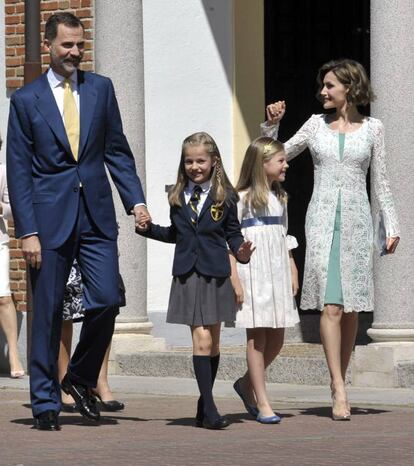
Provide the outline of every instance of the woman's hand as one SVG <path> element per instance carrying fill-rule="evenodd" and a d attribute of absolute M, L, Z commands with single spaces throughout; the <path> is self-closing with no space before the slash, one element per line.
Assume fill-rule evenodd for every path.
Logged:
<path fill-rule="evenodd" d="M 400 237 L 388 237 L 387 240 L 386 244 L 387 254 L 393 254 L 395 251 L 399 243 Z"/>
<path fill-rule="evenodd" d="M 270 104 L 266 107 L 267 123 L 270 126 L 278 124 L 283 117 L 286 111 L 286 106 L 285 101 L 277 101 L 277 102 Z"/>
<path fill-rule="evenodd" d="M 250 259 L 251 256 L 255 249 L 255 247 L 253 247 L 253 243 L 250 241 L 244 241 L 239 248 L 236 255 L 237 256 L 237 260 L 242 263 L 247 263 Z"/>

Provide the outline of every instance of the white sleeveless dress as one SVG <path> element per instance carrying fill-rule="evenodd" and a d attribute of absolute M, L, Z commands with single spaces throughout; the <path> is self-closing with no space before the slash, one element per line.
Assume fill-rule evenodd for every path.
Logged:
<path fill-rule="evenodd" d="M 292 291 L 289 250 L 297 247 L 296 238 L 287 235 L 287 219 L 286 208 L 272 191 L 269 195 L 268 207 L 259 211 L 254 211 L 244 204 L 245 193 L 241 191 L 238 206 L 238 216 L 245 239 L 253 242 L 256 249 L 248 264 L 237 263 L 237 268 L 244 292 L 244 302 L 236 316 L 235 326 L 242 328 L 254 328 L 258 327 L 275 328 L 293 327 L 299 320 L 298 312 Z M 280 219 L 280 224 L 262 224 L 265 217 Z M 260 221 L 249 221 L 254 226 L 245 226 L 252 217 Z"/>

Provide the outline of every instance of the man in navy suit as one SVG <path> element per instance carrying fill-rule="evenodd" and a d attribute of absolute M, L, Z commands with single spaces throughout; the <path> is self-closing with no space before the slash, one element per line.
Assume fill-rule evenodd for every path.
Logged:
<path fill-rule="evenodd" d="M 73 396 L 80 412 L 86 418 L 99 421 L 99 413 L 91 395 L 91 388 L 95 387 L 104 355 L 113 334 L 116 309 L 119 303 L 117 237 L 117 226 L 110 185 L 105 170 L 107 166 L 127 213 L 134 214 L 136 226 L 141 216 L 147 214 L 144 195 L 135 167 L 134 159 L 123 132 L 121 118 L 112 83 L 109 78 L 77 70 L 84 52 L 84 28 L 79 19 L 69 13 L 58 13 L 49 18 L 46 25 L 44 47 L 50 53 L 50 69 L 39 78 L 15 92 L 11 99 L 8 133 L 7 164 L 11 204 L 14 216 L 16 236 L 21 238 L 23 254 L 31 269 L 34 308 L 30 365 L 30 381 L 32 408 L 36 427 L 43 430 L 60 430 L 58 416 L 61 406 L 59 385 L 57 381 L 57 364 L 62 316 L 62 306 L 64 290 L 72 262 L 75 257 L 81 269 L 86 313 L 79 342 L 62 383 L 62 389 Z"/>

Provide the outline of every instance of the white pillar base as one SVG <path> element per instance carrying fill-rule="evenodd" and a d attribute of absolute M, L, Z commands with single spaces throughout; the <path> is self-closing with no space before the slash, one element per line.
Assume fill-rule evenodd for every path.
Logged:
<path fill-rule="evenodd" d="M 414 342 L 414 328 L 370 328 L 367 332 L 368 336 L 375 342 Z"/>
<path fill-rule="evenodd" d="M 157 338 L 149 334 L 154 326 L 151 322 L 147 321 L 148 322 L 124 322 L 116 323 L 114 332 L 109 360 L 109 374 L 121 374 L 116 363 L 116 356 L 119 354 L 135 354 L 141 352 L 162 351 L 166 351 L 167 348 L 166 343 L 164 338 Z"/>
<path fill-rule="evenodd" d="M 352 365 L 352 385 L 357 386 L 383 388 L 392 388 L 400 386 L 397 371 L 399 362 L 414 362 L 414 342 L 389 342 L 384 342 L 372 343 L 366 346 L 356 346 L 355 350 L 355 354 Z"/>

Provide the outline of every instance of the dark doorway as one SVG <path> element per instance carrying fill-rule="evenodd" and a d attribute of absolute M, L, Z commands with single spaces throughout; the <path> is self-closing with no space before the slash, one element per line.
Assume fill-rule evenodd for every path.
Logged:
<path fill-rule="evenodd" d="M 265 89 L 266 103 L 285 99 L 287 106 L 287 112 L 282 122 L 279 134 L 280 141 L 287 141 L 313 113 L 322 113 L 322 107 L 316 99 L 316 75 L 320 66 L 331 59 L 344 57 L 354 59 L 362 63 L 369 73 L 370 49 L 370 0 L 349 0 L 345 2 L 326 0 L 265 0 Z M 302 284 L 305 247 L 304 225 L 306 210 L 313 190 L 313 169 L 310 153 L 306 151 L 291 162 L 285 187 L 289 195 L 289 232 L 298 238 L 300 246 L 295 251 L 295 259 L 297 263 Z"/>

